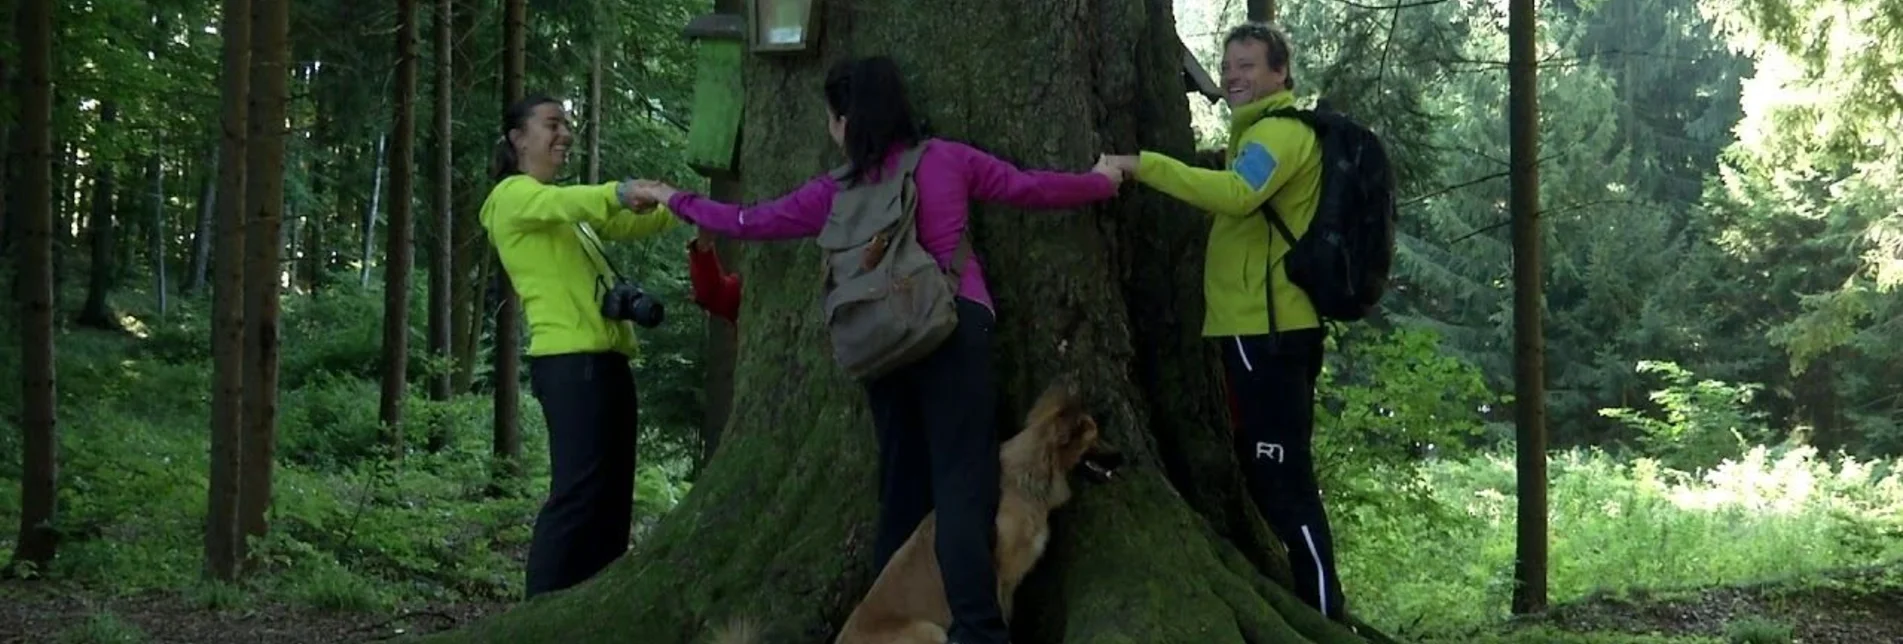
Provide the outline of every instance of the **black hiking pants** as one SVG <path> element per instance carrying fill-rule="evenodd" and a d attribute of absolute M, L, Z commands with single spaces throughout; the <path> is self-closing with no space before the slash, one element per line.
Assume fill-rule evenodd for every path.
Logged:
<path fill-rule="evenodd" d="M 959 644 L 1004 644 L 1009 636 L 998 602 L 993 554 L 1000 489 L 999 439 L 996 429 L 990 334 L 995 317 L 983 305 L 958 297 L 958 328 L 940 348 L 917 362 L 865 383 L 880 449 L 880 511 L 874 548 L 875 568 L 880 571 L 930 511 L 936 510 L 936 553 L 952 617 L 949 640 Z"/>
<path fill-rule="evenodd" d="M 638 421 L 637 390 L 627 356 L 619 353 L 605 352 L 530 357 L 531 392 L 540 403 L 547 423 L 551 471 L 550 492 L 536 519 L 527 561 L 527 597 L 567 588 L 587 580 L 627 550 L 630 536 L 635 476 Z"/>
<path fill-rule="evenodd" d="M 1238 414 L 1235 446 L 1252 499 L 1276 535 L 1287 547 L 1297 595 L 1328 617 L 1339 620 L 1343 614 L 1343 597 L 1335 566 L 1331 531 L 1316 480 L 1312 448 L 1316 380 L 1322 367 L 1324 331 L 1320 328 L 1283 331 L 1272 343 L 1268 335 L 1220 338 L 1224 361 Z"/>

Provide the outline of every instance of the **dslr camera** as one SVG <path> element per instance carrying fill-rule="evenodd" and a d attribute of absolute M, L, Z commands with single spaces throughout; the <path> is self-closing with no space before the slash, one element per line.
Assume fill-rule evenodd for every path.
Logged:
<path fill-rule="evenodd" d="M 600 312 L 604 318 L 612 320 L 626 320 L 646 328 L 657 327 L 664 319 L 664 306 L 658 299 L 647 294 L 639 287 L 624 280 L 618 280 L 603 295 Z"/>

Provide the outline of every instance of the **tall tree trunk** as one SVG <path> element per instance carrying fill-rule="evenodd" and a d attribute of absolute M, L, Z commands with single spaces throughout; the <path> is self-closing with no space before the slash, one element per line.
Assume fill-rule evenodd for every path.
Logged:
<path fill-rule="evenodd" d="M 213 195 L 224 196 L 217 201 L 216 276 L 213 288 L 213 362 L 208 510 L 205 543 L 205 576 L 217 580 L 234 581 L 246 551 L 239 520 L 243 449 L 246 362 L 245 285 L 248 96 L 250 87 L 251 27 L 249 0 L 224 0 L 219 32 L 223 35 L 221 99 L 223 111 L 218 151 L 211 168 L 217 177 L 217 190 L 207 189 L 206 212 L 214 205 Z M 207 246 L 206 226 L 201 224 L 198 245 Z M 204 267 L 200 263 L 194 270 L 202 282 Z"/>
<path fill-rule="evenodd" d="M 284 194 L 284 174 L 289 0 L 253 3 L 252 8 L 250 85 L 247 121 L 246 162 L 253 172 L 247 173 L 244 204 L 250 216 L 245 238 L 248 256 L 246 286 L 245 425 L 240 496 L 240 527 L 245 537 L 262 537 L 269 531 L 265 515 L 271 503 L 278 390 L 280 282 L 282 273 L 279 262 Z"/>
<path fill-rule="evenodd" d="M 454 357 L 451 380 L 451 391 L 466 394 L 472 387 L 484 307 L 480 304 L 484 283 L 476 278 L 486 256 L 476 201 L 478 184 L 486 184 L 486 180 L 470 182 L 453 190 L 451 274 L 451 307 L 452 315 L 451 342 Z M 454 38 L 450 74 L 459 91 L 467 93 L 475 89 L 472 47 L 477 9 L 470 0 L 454 0 L 453 20 Z M 492 143 L 485 135 L 494 131 L 485 127 L 479 131 L 485 134 L 476 150 L 487 150 Z"/>
<path fill-rule="evenodd" d="M 360 287 L 367 288 L 370 282 L 371 268 L 375 245 L 375 229 L 382 190 L 382 183 L 386 162 L 386 134 L 379 134 L 376 144 L 372 189 L 368 206 L 362 224 L 362 260 L 360 264 Z"/>
<path fill-rule="evenodd" d="M 709 315 L 704 340 L 704 415 L 701 428 L 701 451 L 693 466 L 696 476 L 718 449 L 721 435 L 732 416 L 734 392 L 734 372 L 738 355 L 738 330 L 735 323 Z M 742 196 L 740 182 L 727 177 L 717 176 L 710 179 L 709 196 L 728 203 L 739 202 Z M 736 266 L 741 260 L 741 245 L 727 240 L 717 240 L 714 250 L 726 266 Z M 717 13 L 741 15 L 744 9 L 740 0 L 715 0 L 713 9 Z M 739 136 L 744 138 L 744 125 Z"/>
<path fill-rule="evenodd" d="M 1510 202 L 1513 240 L 1516 456 L 1517 484 L 1517 537 L 1511 610 L 1517 615 L 1544 611 L 1547 605 L 1548 542 L 1544 360 L 1542 320 L 1543 303 L 1538 152 L 1539 135 L 1536 33 L 1534 0 L 1511 0 L 1509 7 L 1509 58 Z"/>
<path fill-rule="evenodd" d="M 75 229 L 79 225 L 78 207 L 75 196 L 81 189 L 81 184 L 76 144 L 66 140 L 54 149 L 63 151 L 56 165 L 54 188 L 55 253 L 53 262 L 54 284 L 53 305 L 56 318 L 63 309 L 63 292 L 70 274 L 70 266 L 66 258 L 74 254 L 77 243 Z M 62 104 L 57 98 L 54 104 L 58 106 Z"/>
<path fill-rule="evenodd" d="M 92 204 L 88 224 L 91 261 L 86 299 L 75 322 L 81 325 L 104 329 L 122 329 L 107 300 L 115 281 L 115 180 L 112 160 L 95 156 Z M 102 136 L 114 136 L 118 110 L 116 102 L 106 101 L 101 105 L 99 123 Z"/>
<path fill-rule="evenodd" d="M 16 4 L 16 26 L 21 64 L 20 147 L 22 164 L 17 189 L 23 193 L 12 216 L 17 223 L 22 262 L 18 269 L 16 293 L 19 309 L 22 403 L 20 426 L 23 436 L 20 522 L 8 573 L 43 572 L 55 556 L 59 539 L 54 524 L 57 511 L 58 459 L 54 317 L 52 174 L 51 42 L 53 26 L 51 0 L 25 0 Z"/>
<path fill-rule="evenodd" d="M 394 91 L 393 154 L 390 188 L 390 218 L 386 228 L 389 238 L 386 246 L 383 342 L 383 365 L 379 419 L 384 431 L 384 441 L 391 454 L 399 457 L 403 452 L 402 406 L 407 382 L 409 292 L 413 262 L 412 190 L 414 165 L 415 105 L 417 66 L 417 19 L 416 0 L 398 0 L 397 71 Z"/>
<path fill-rule="evenodd" d="M 975 204 L 973 242 L 985 263 L 999 312 L 994 356 L 1001 430 L 1015 431 L 1034 397 L 1055 379 L 1069 374 L 1086 394 L 1109 443 L 1125 452 L 1132 464 L 1110 485 L 1080 485 L 1076 499 L 1053 515 L 1054 530 L 1046 556 L 1017 596 L 1013 641 L 1241 644 L 1360 641 L 1286 591 L 1287 562 L 1243 493 L 1210 344 L 1200 339 L 1200 271 L 1157 269 L 1199 265 L 1209 220 L 1192 209 L 1153 192 L 1134 194 L 1082 213 L 1027 212 Z M 877 453 L 863 389 L 834 367 L 814 299 L 820 259 L 813 243 L 753 245 L 740 263 L 749 299 L 735 378 L 735 415 L 720 449 L 688 496 L 636 551 L 581 586 L 473 625 L 461 638 L 476 641 L 641 641 L 652 644 L 698 641 L 709 627 L 743 615 L 759 621 L 766 642 L 824 642 L 868 587 Z M 748 202 L 777 196 L 840 160 L 825 132 L 820 87 L 829 62 L 850 52 L 892 52 L 917 82 L 910 97 L 945 135 L 976 144 L 1025 168 L 1087 169 L 1098 153 L 1148 148 L 1186 159 L 1194 152 L 1170 1 L 1106 3 L 1087 13 L 1066 0 L 957 0 L 933 3 L 893 1 L 825 4 L 824 32 L 811 55 L 795 59 L 748 58 L 744 194 Z M 962 101 L 975 87 L 999 95 L 995 101 Z M 925 55 L 903 43 L 928 40 L 941 44 Z M 612 622 L 582 619 L 606 609 L 618 615 Z M 942 38 L 947 24 L 958 24 L 963 38 Z"/>
<path fill-rule="evenodd" d="M 218 218 L 216 209 L 221 163 L 221 151 L 214 151 L 211 162 L 203 176 L 199 213 L 194 232 L 191 259 L 190 275 L 184 287 L 185 294 L 198 293 L 206 284 L 213 242 L 213 222 Z"/>
<path fill-rule="evenodd" d="M 521 459 L 519 371 L 521 346 L 520 327 L 520 304 L 505 270 L 493 270 L 501 301 L 497 311 L 494 331 L 493 408 L 493 453 L 497 468 L 491 492 L 499 492 L 521 475 Z M 523 96 L 526 24 L 526 0 L 505 0 L 504 31 L 503 109 Z M 492 266 L 500 262 L 492 248 L 486 253 Z"/>
<path fill-rule="evenodd" d="M 592 33 L 590 68 L 588 88 L 588 116 L 587 151 L 588 161 L 586 175 L 588 183 L 599 183 L 601 174 L 601 137 L 604 111 L 602 103 L 602 90 L 604 69 L 600 29 L 595 29 Z"/>
<path fill-rule="evenodd" d="M 152 219 L 148 233 L 149 245 L 148 251 L 151 257 L 154 283 L 159 315 L 164 316 L 168 311 L 167 263 L 165 238 L 166 234 L 165 217 L 165 202 L 163 189 L 164 179 L 162 157 L 154 153 L 148 159 L 148 174 L 152 190 Z"/>
<path fill-rule="evenodd" d="M 431 213 L 434 220 L 428 277 L 429 301 L 428 327 L 429 355 L 441 365 L 451 360 L 451 282 L 454 220 L 452 82 L 452 24 L 454 9 L 452 0 L 436 0 L 433 33 L 435 90 L 433 114 L 435 152 L 432 160 Z M 431 371 L 428 389 L 430 400 L 447 401 L 452 395 L 450 370 Z M 431 428 L 427 447 L 430 452 L 439 452 L 448 446 L 450 426 L 445 421 Z"/>

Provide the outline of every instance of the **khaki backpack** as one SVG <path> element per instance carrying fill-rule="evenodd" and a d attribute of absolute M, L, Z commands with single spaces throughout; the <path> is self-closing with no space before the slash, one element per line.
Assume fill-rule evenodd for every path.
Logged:
<path fill-rule="evenodd" d="M 825 272 L 822 306 L 836 360 L 853 378 L 874 379 L 925 357 L 950 337 L 959 322 L 955 302 L 960 273 L 970 248 L 963 234 L 949 271 L 943 270 L 918 240 L 916 221 L 918 202 L 914 173 L 927 144 L 921 143 L 903 153 L 898 171 L 871 182 L 865 175 L 836 194 L 829 218 L 815 240 L 824 252 Z M 835 178 L 843 182 L 844 168 L 835 171 Z"/>

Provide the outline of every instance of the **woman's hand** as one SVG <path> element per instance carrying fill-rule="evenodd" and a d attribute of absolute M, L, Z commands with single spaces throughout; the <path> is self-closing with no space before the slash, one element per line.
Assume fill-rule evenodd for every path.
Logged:
<path fill-rule="evenodd" d="M 637 198 L 652 203 L 666 203 L 677 192 L 675 188 L 659 181 L 649 180 L 634 180 L 631 190 L 633 195 Z"/>
<path fill-rule="evenodd" d="M 658 201 L 645 197 L 639 188 L 641 181 L 632 179 L 628 179 L 620 182 L 616 187 L 616 195 L 620 204 L 627 209 L 638 212 L 650 210 Z"/>

